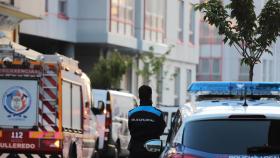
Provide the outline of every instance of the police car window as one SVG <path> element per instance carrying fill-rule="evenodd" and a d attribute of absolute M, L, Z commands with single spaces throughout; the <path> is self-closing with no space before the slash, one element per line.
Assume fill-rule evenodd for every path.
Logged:
<path fill-rule="evenodd" d="M 174 138 L 182 123 L 182 119 L 180 111 L 178 110 L 175 115 L 174 119 L 171 125 L 171 129 L 168 138 L 169 136 L 168 141 L 168 142 L 172 142 Z"/>
<path fill-rule="evenodd" d="M 280 134 L 280 120 L 245 120 L 240 119 L 236 120 L 213 120 L 197 121 L 186 123 L 184 129 L 183 144 L 187 147 L 193 149 L 211 153 L 228 154 L 237 154 L 241 155 L 246 154 L 251 150 L 266 149 L 268 152 L 270 148 L 271 149 L 277 150 L 277 153 L 280 153 Z"/>

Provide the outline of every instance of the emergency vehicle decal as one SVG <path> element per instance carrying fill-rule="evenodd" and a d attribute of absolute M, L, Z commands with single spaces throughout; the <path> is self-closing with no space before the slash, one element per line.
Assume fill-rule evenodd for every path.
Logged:
<path fill-rule="evenodd" d="M 0 79 L 0 86 L 1 84 L 0 93 L 0 117 L 1 115 L 0 124 L 2 126 L 11 126 L 30 127 L 35 126 L 37 123 L 37 117 L 36 112 L 37 114 L 38 88 L 38 84 L 37 80 L 18 80 L 4 79 Z"/>
<path fill-rule="evenodd" d="M 26 118 L 27 116 L 23 114 L 30 108 L 31 102 L 31 96 L 29 92 L 24 88 L 23 87 L 15 86 L 16 87 L 12 87 L 5 92 L 3 98 L 3 103 L 4 109 L 11 115 L 8 115 L 9 118 L 13 117 L 22 116 L 22 118 Z"/>

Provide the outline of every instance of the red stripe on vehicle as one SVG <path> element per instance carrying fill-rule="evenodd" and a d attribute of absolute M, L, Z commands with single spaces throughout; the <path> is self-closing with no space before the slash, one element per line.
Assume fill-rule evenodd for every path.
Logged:
<path fill-rule="evenodd" d="M 39 108 L 39 113 L 45 121 L 49 124 L 54 124 L 54 123 L 47 115 L 42 113 L 42 109 Z M 39 122 L 39 127 L 42 128 L 43 131 L 49 131 L 40 123 Z M 53 130 L 58 131 L 58 127 L 56 126 L 49 126 L 53 128 L 51 129 L 55 129 Z"/>
<path fill-rule="evenodd" d="M 45 121 L 49 124 L 54 124 L 54 122 L 45 114 L 42 115 L 42 116 L 44 120 L 47 120 Z M 56 126 L 49 126 L 51 127 L 56 131 L 58 131 L 58 127 Z"/>
<path fill-rule="evenodd" d="M 40 130 L 41 128 L 41 131 L 47 131 L 45 127 L 41 125 L 43 124 L 39 123 L 38 124 Z"/>
<path fill-rule="evenodd" d="M 51 86 L 55 86 L 56 88 L 57 84 L 57 81 L 53 78 L 55 77 L 48 76 L 44 77 L 53 85 Z"/>
<path fill-rule="evenodd" d="M 57 98 L 55 97 L 57 97 L 55 93 L 54 93 L 49 89 L 48 90 L 47 88 L 43 90 L 48 94 L 50 98 L 55 99 Z"/>
<path fill-rule="evenodd" d="M 55 107 L 54 109 L 53 105 L 49 104 L 51 103 L 47 101 L 43 101 L 43 103 L 45 106 L 46 107 L 47 107 L 50 112 L 55 112 Z"/>

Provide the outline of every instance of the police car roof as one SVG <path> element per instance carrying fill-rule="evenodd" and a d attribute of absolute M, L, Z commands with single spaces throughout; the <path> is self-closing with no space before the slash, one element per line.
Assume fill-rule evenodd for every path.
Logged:
<path fill-rule="evenodd" d="M 197 107 L 197 108 L 190 116 L 185 119 L 188 123 L 188 121 L 203 120 L 220 119 L 239 118 L 237 117 L 244 118 L 257 118 L 261 117 L 269 119 L 280 119 L 280 106 L 279 102 L 273 101 L 269 101 L 267 102 L 263 102 L 259 104 L 258 103 L 258 102 L 253 103 L 251 102 L 247 102 L 248 106 L 243 106 L 243 104 L 230 103 L 229 105 L 221 105 L 202 107 Z"/>

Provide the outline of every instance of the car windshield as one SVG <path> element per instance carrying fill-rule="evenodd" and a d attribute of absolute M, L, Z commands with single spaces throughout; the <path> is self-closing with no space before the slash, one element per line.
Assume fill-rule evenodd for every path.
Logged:
<path fill-rule="evenodd" d="M 234 119 L 229 119 L 227 120 L 212 120 L 196 121 L 190 122 L 185 124 L 183 139 L 183 145 L 189 148 L 206 152 L 220 154 L 239 154 L 258 153 L 258 151 L 265 151 L 265 153 L 270 152 L 273 148 L 273 153 L 280 153 L 280 120 L 263 120 L 241 119 L 236 120 Z"/>

